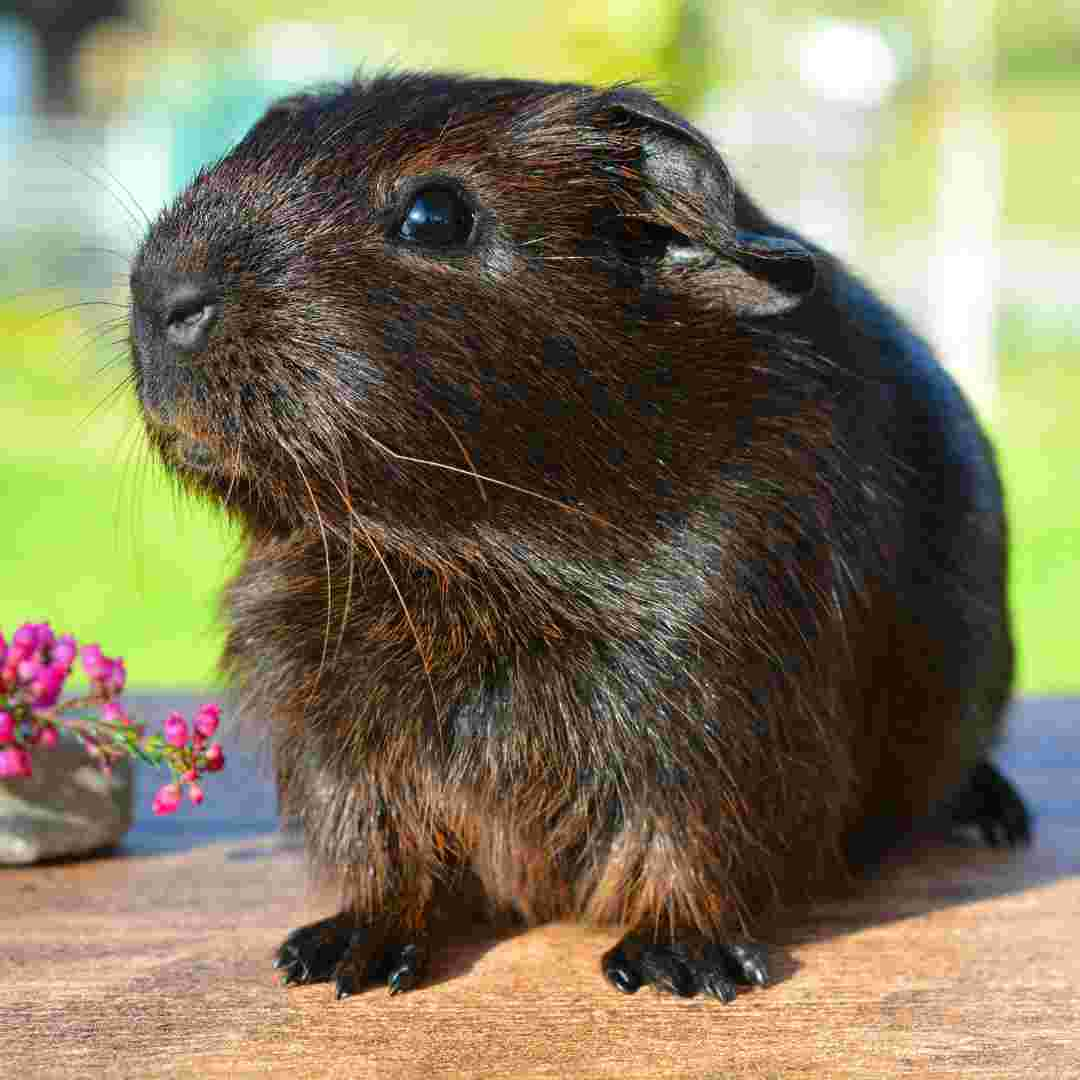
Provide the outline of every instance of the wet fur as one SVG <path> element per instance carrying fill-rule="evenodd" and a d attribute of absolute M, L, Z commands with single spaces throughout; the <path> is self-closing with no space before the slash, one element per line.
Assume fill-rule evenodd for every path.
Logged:
<path fill-rule="evenodd" d="M 643 145 L 679 134 L 620 102 L 617 91 L 396 75 L 280 104 L 161 216 L 135 270 L 210 273 L 224 284 L 223 322 L 207 355 L 170 367 L 135 328 L 136 381 L 154 444 L 190 486 L 225 504 L 246 527 L 250 554 L 224 597 L 229 636 L 223 661 L 247 714 L 270 726 L 283 812 L 302 821 L 311 858 L 360 919 L 417 928 L 467 874 L 493 903 L 536 921 L 569 916 L 672 935 L 689 928 L 714 939 L 764 931 L 783 908 L 834 889 L 852 873 L 851 846 L 870 852 L 960 788 L 997 735 L 1011 680 L 1001 496 L 990 452 L 967 406 L 919 340 L 825 253 L 815 252 L 817 287 L 794 310 L 766 319 L 743 313 L 727 260 L 689 265 L 626 254 L 636 227 L 664 228 L 724 254 L 739 229 L 788 238 L 730 184 L 719 158 L 697 154 L 707 181 L 664 185 L 643 164 Z M 449 176 L 476 195 L 483 244 L 441 261 L 388 249 L 379 213 L 411 176 Z M 215 468 L 184 467 L 185 439 L 212 449 Z"/>

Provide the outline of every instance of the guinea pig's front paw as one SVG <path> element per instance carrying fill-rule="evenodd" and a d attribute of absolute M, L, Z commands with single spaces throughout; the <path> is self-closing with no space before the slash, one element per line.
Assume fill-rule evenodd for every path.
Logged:
<path fill-rule="evenodd" d="M 699 993 L 710 995 L 726 1003 L 735 999 L 738 984 L 765 986 L 769 980 L 763 947 L 743 942 L 716 942 L 692 931 L 679 934 L 671 941 L 658 941 L 650 934 L 633 930 L 603 956 L 601 964 L 604 975 L 616 988 L 626 993 L 633 993 L 648 982 L 659 990 L 683 997 L 692 997 Z"/>
<path fill-rule="evenodd" d="M 952 797 L 950 808 L 954 825 L 977 828 L 985 843 L 992 847 L 1005 846 L 1014 847 L 1030 845 L 1032 837 L 1032 822 L 1030 813 L 1018 792 L 1004 775 L 990 761 L 983 761 L 974 768 L 965 786 Z"/>
<path fill-rule="evenodd" d="M 409 941 L 400 933 L 394 933 L 389 926 L 377 924 L 359 925 L 351 914 L 344 912 L 326 919 L 303 926 L 290 933 L 278 949 L 273 962 L 274 967 L 282 970 L 282 985 L 301 984 L 333 980 L 337 999 L 352 995 L 372 983 L 385 983 L 393 995 L 414 988 L 419 982 L 427 965 L 428 951 L 422 934 L 413 934 Z"/>

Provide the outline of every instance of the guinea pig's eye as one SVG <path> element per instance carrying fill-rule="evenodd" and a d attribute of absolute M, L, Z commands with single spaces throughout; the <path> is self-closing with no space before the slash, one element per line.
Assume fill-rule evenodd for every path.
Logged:
<path fill-rule="evenodd" d="M 451 189 L 443 187 L 432 187 L 419 192 L 414 198 L 399 229 L 399 236 L 407 241 L 431 247 L 450 247 L 465 244 L 473 230 L 473 213 L 459 194 Z"/>

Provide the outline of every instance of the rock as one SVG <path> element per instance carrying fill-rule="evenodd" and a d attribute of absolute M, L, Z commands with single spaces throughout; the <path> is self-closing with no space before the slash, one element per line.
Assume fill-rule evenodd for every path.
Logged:
<path fill-rule="evenodd" d="M 0 780 L 0 864 L 24 864 L 51 858 L 83 854 L 117 843 L 131 826 L 133 818 L 133 778 L 130 760 L 119 761 L 109 777 L 91 762 L 78 740 L 64 737 L 55 748 L 33 752 L 33 776 Z"/>

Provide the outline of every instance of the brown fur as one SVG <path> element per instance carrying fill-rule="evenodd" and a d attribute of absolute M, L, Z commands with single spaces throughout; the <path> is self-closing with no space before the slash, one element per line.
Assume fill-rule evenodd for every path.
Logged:
<path fill-rule="evenodd" d="M 782 299 L 795 257 L 752 254 L 743 235 L 798 240 L 761 216 L 698 133 L 636 92 L 404 76 L 281 103 L 223 160 L 204 172 L 152 229 L 134 271 L 136 379 L 153 443 L 192 488 L 219 500 L 245 524 L 250 554 L 224 598 L 230 633 L 223 664 L 240 689 L 243 712 L 270 726 L 284 812 L 301 820 L 314 863 L 339 882 L 357 919 L 419 929 L 440 897 L 473 878 L 493 904 L 538 920 L 567 916 L 675 935 L 687 927 L 713 938 L 763 930 L 778 911 L 848 880 L 852 837 L 926 815 L 964 781 L 997 732 L 1012 673 L 1004 594 L 1004 527 L 993 461 L 965 403 L 916 338 L 824 252 L 814 252 L 817 286 L 797 304 Z M 480 242 L 438 258 L 393 246 L 385 217 L 404 185 L 425 174 L 453 179 L 475 198 Z M 159 282 L 185 273 L 213 283 L 221 314 L 205 349 L 180 357 L 161 344 Z M 694 257 L 647 254 L 652 238 L 676 238 Z M 193 465 L 192 446 L 212 455 L 211 468 Z"/>

